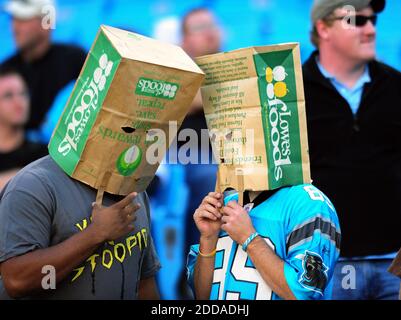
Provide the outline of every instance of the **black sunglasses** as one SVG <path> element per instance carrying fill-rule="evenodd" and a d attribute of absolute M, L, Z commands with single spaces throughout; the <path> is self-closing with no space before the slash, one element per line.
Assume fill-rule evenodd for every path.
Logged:
<path fill-rule="evenodd" d="M 352 25 L 354 24 L 357 27 L 362 27 L 366 25 L 368 21 L 371 21 L 374 26 L 376 25 L 378 17 L 377 15 L 368 16 L 360 15 L 357 15 L 353 16 L 348 16 L 336 17 L 328 20 L 346 20 L 347 24 Z"/>

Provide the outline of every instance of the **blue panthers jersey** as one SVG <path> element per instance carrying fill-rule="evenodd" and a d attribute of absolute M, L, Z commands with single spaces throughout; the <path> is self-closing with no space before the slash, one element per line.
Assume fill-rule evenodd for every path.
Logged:
<path fill-rule="evenodd" d="M 284 262 L 284 274 L 289 287 L 297 299 L 330 299 L 332 287 L 331 280 L 335 265 L 339 257 L 340 237 L 340 229 L 337 215 L 335 209 L 330 201 L 322 192 L 312 185 L 304 184 L 280 189 L 265 201 L 251 209 L 249 213 L 255 229 L 266 242 Z M 276 300 L 280 299 L 264 281 L 243 249 L 224 232 L 221 232 L 217 244 L 213 280 L 210 299 L 214 300 L 239 299 L 246 299 L 255 300 L 259 299 Z M 193 286 L 193 273 L 200 245 L 193 245 L 188 256 L 187 271 L 189 283 Z"/>

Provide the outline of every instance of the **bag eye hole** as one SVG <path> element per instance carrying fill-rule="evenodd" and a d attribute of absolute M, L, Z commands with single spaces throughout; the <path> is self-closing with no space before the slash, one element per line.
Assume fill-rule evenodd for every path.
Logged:
<path fill-rule="evenodd" d="M 120 128 L 124 131 L 124 132 L 128 134 L 133 134 L 131 133 L 135 132 L 136 129 L 131 127 L 125 126 Z"/>

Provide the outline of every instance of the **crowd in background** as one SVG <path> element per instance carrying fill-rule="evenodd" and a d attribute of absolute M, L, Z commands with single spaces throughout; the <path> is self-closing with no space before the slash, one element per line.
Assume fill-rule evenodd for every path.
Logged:
<path fill-rule="evenodd" d="M 60 1 L 60 13 L 56 21 L 56 29 L 44 29 L 39 12 L 27 12 L 17 7 L 7 7 L 0 23 L 8 23 L 6 30 L 12 30 L 13 42 L 2 35 L 0 75 L 0 190 L 21 168 L 48 153 L 46 145 L 82 67 L 89 47 L 100 24 L 109 24 L 180 45 L 192 57 L 253 45 L 293 41 L 301 41 L 309 133 L 310 140 L 312 177 L 317 186 L 333 200 L 339 214 L 343 235 L 342 259 L 335 274 L 335 282 L 341 284 L 342 267 L 352 265 L 358 272 L 369 274 L 364 281 L 357 283 L 359 290 L 345 292 L 338 284 L 335 299 L 392 299 L 399 288 L 399 282 L 386 271 L 400 246 L 399 230 L 401 217 L 401 99 L 399 95 L 400 75 L 388 65 L 358 63 L 374 58 L 376 51 L 360 51 L 352 38 L 337 37 L 335 44 L 327 39 L 336 35 L 332 28 L 334 20 L 312 17 L 315 35 L 321 41 L 313 44 L 321 51 L 319 56 L 309 41 L 310 21 L 309 7 L 302 1 L 280 1 L 254 0 L 246 4 L 248 16 L 236 5 L 229 5 L 229 1 L 190 1 L 182 5 L 179 1 L 156 1 L 152 4 L 127 1 L 65 1 Z M 189 299 L 193 297 L 185 284 L 185 261 L 189 246 L 200 238 L 191 217 L 204 196 L 215 187 L 216 164 L 166 165 L 161 166 L 154 181 L 148 191 L 152 207 L 152 224 L 155 244 L 163 266 L 158 275 L 159 288 L 162 298 L 175 299 Z M 400 21 L 392 18 L 400 7 L 399 1 L 389 0 L 385 11 L 380 14 L 377 29 L 378 59 L 401 70 L 401 39 L 394 26 Z M 198 93 L 180 130 L 190 127 L 198 132 L 207 128 L 203 112 L 201 99 Z M 376 29 L 372 20 L 360 26 L 366 32 L 361 36 L 367 41 L 376 37 Z M 292 32 L 299 23 L 305 31 L 301 34 Z M 206 151 L 199 144 L 200 152 L 211 154 L 209 145 Z M 77 17 L 85 16 L 78 9 L 91 16 L 83 20 Z M 382 130 L 378 137 L 373 135 L 379 126 Z M 162 13 L 166 15 L 158 20 L 154 17 Z M 346 54 L 347 50 L 358 54 Z M 372 122 L 379 119 L 380 125 Z M 179 194 L 180 202 L 175 201 Z"/>

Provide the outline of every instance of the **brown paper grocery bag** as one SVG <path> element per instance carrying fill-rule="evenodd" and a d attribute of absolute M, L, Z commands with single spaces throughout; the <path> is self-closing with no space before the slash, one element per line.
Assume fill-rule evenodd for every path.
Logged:
<path fill-rule="evenodd" d="M 234 188 L 241 193 L 247 190 L 258 191 L 275 189 L 279 187 L 311 182 L 309 163 L 305 106 L 299 45 L 295 43 L 281 45 L 254 47 L 199 57 L 195 60 L 206 75 L 205 81 L 201 89 L 203 104 L 215 159 L 219 165 L 217 176 L 218 188 L 221 192 L 229 188 Z"/>
<path fill-rule="evenodd" d="M 181 48 L 126 31 L 106 26 L 101 26 L 71 95 L 52 137 L 49 146 L 49 154 L 68 175 L 99 190 L 98 201 L 102 198 L 102 192 L 124 195 L 134 191 L 140 192 L 145 190 L 153 178 L 156 170 L 170 142 L 174 137 L 170 136 L 169 124 L 172 120 L 180 126 L 204 78 L 203 72 Z"/>

